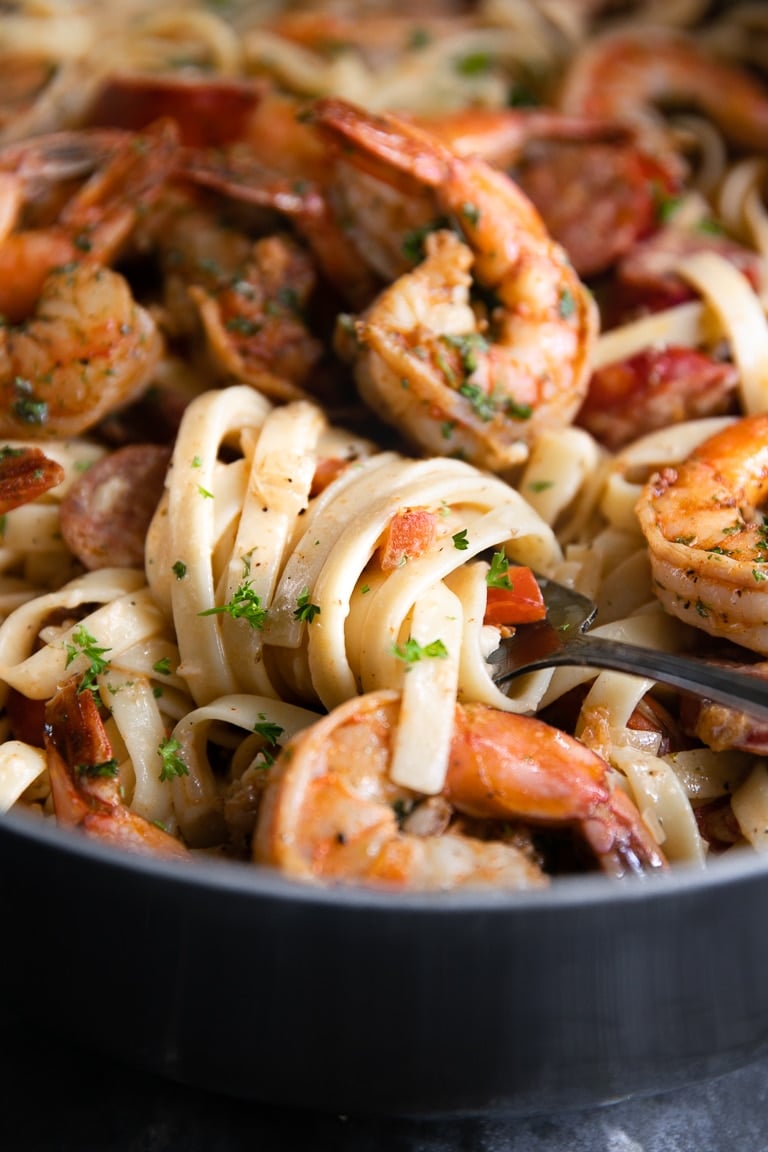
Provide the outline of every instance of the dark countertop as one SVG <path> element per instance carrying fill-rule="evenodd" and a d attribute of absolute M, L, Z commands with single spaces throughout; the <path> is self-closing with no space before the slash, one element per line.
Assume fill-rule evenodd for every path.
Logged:
<path fill-rule="evenodd" d="M 768 1152 L 768 1058 L 721 1077 L 659 1096 L 627 1099 L 599 1109 L 520 1119 L 500 1116 L 426 1120 L 343 1117 L 298 1112 L 220 1097 L 167 1081 L 71 1045 L 60 1037 L 26 1028 L 14 1021 L 3 1026 L 2 1067 L 3 1102 L 0 1111 L 0 1149 L 4 1152 L 231 1152 L 246 1148 L 261 1152 L 450 1152 Z M 84 993 L 83 1011 L 113 1011 L 118 1029 L 121 1013 L 131 1011 L 127 1004 L 116 1010 L 110 994 L 106 1004 L 95 990 Z"/>

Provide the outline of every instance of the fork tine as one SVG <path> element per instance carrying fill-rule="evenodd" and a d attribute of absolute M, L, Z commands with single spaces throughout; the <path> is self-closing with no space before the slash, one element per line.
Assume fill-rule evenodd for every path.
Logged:
<path fill-rule="evenodd" d="M 583 631 L 593 623 L 597 612 L 597 606 L 591 599 L 562 584 L 535 573 L 542 592 L 547 611 L 547 620 L 550 625 L 560 631 L 578 630 Z"/>

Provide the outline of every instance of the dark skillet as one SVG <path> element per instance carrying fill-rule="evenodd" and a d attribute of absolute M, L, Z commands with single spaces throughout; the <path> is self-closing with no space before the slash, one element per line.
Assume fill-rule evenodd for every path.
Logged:
<path fill-rule="evenodd" d="M 2 986 L 17 1012 L 79 1042 L 182 1082 L 243 1098 L 344 1113 L 429 1114 L 503 1110 L 518 1115 L 603 1103 L 624 1095 L 659 1091 L 735 1068 L 768 1048 L 768 864 L 750 855 L 732 857 L 696 874 L 684 869 L 643 881 L 617 882 L 590 876 L 557 883 L 544 893 L 423 896 L 303 887 L 260 869 L 201 860 L 187 866 L 128 856 L 23 816 L 0 820 L 0 913 L 4 930 L 0 959 Z"/>

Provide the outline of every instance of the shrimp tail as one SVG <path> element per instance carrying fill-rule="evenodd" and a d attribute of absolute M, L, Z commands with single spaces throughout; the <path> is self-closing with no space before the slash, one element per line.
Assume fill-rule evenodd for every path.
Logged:
<path fill-rule="evenodd" d="M 603 872 L 617 878 L 629 875 L 641 875 L 651 870 L 666 869 L 667 862 L 658 845 L 644 824 L 629 796 L 618 786 L 612 791 L 609 803 L 599 805 L 591 815 L 581 823 L 581 830 L 587 842 L 594 852 Z"/>
<path fill-rule="evenodd" d="M 58 823 L 64 827 L 79 828 L 86 836 L 121 847 L 134 853 L 175 858 L 188 858 L 188 852 L 184 845 L 162 829 L 131 810 L 122 801 L 116 762 L 92 692 L 78 690 L 78 680 L 74 678 L 62 686 L 46 706 L 44 735 L 54 808 Z"/>
<path fill-rule="evenodd" d="M 639 874 L 666 867 L 666 860 L 629 796 L 608 781 L 608 764 L 582 742 L 531 717 L 499 712 L 476 705 L 457 706 L 455 732 L 445 792 L 452 805 L 470 816 L 500 819 L 519 818 L 543 825 L 573 825 L 580 831 L 603 871 L 612 876 Z"/>
<path fill-rule="evenodd" d="M 332 143 L 348 152 L 352 147 L 356 166 L 380 176 L 384 169 L 391 180 L 391 169 L 402 172 L 411 178 L 430 187 L 438 187 L 444 179 L 453 157 L 452 152 L 435 137 L 411 122 L 395 115 L 379 116 L 365 112 L 348 101 L 327 96 L 318 100 L 313 106 L 312 119 Z"/>

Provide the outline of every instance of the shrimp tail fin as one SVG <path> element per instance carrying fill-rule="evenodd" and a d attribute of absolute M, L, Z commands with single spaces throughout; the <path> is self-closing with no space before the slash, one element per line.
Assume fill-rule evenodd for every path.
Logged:
<path fill-rule="evenodd" d="M 92 692 L 79 690 L 76 676 L 62 686 L 45 708 L 45 743 L 54 807 L 58 824 L 79 829 L 86 835 L 135 853 L 188 859 L 187 848 L 173 836 L 129 808 L 122 800 L 116 762 Z"/>
<path fill-rule="evenodd" d="M 620 878 L 629 875 L 640 875 L 659 869 L 666 869 L 668 865 L 665 856 L 644 823 L 640 814 L 630 798 L 622 789 L 617 787 L 613 791 L 608 804 L 600 805 L 582 824 L 583 834 L 598 858 L 602 870 L 611 876 Z"/>
<path fill-rule="evenodd" d="M 438 187 L 445 178 L 453 156 L 452 152 L 435 137 L 408 121 L 395 115 L 379 116 L 365 112 L 350 102 L 327 96 L 317 101 L 313 107 L 313 120 L 330 138 L 343 147 L 356 149 L 355 163 L 363 168 L 370 167 L 372 174 L 378 174 L 382 166 L 389 166 L 431 187 Z"/>

